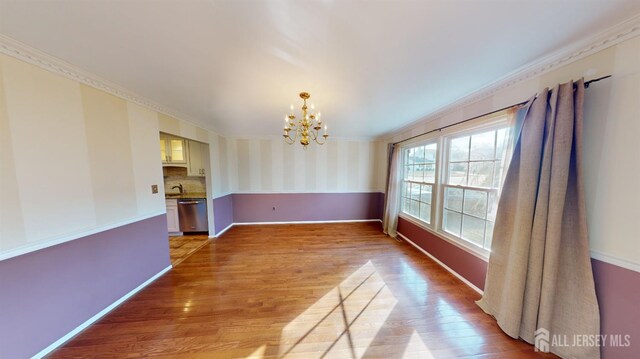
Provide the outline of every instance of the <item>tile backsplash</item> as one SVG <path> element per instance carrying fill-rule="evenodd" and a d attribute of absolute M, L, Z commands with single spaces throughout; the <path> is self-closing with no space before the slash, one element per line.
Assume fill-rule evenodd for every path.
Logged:
<path fill-rule="evenodd" d="M 178 193 L 179 189 L 172 189 L 172 187 L 182 184 L 185 193 L 190 194 L 206 194 L 206 185 L 204 177 L 188 176 L 186 168 L 176 167 L 163 167 L 164 182 L 165 194 Z"/>

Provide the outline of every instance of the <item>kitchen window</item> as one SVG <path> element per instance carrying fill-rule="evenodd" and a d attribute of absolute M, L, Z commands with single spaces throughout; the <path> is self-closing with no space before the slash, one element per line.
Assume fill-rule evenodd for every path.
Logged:
<path fill-rule="evenodd" d="M 401 196 L 401 216 L 438 234 L 442 237 L 485 257 L 489 255 L 498 202 L 508 156 L 512 131 L 511 112 L 504 111 L 435 133 L 421 141 L 404 146 L 401 167 L 402 173 Z"/>

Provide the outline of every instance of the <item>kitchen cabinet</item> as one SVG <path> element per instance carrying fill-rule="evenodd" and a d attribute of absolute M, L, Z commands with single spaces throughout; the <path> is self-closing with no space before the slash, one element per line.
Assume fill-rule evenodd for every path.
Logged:
<path fill-rule="evenodd" d="M 166 199 L 167 223 L 167 228 L 169 233 L 175 233 L 180 232 L 179 217 L 177 199 Z"/>
<path fill-rule="evenodd" d="M 205 155 L 204 151 L 208 150 L 208 146 L 199 142 L 193 141 L 187 141 L 188 151 L 188 176 L 194 176 L 205 177 L 205 159 L 209 157 Z"/>
<path fill-rule="evenodd" d="M 181 165 L 186 165 L 188 152 L 185 139 L 180 138 L 162 134 L 160 136 L 160 143 L 162 163 L 164 164 Z"/>

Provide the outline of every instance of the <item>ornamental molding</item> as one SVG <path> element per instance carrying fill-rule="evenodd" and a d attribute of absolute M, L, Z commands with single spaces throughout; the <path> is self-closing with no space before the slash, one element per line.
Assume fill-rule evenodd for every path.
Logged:
<path fill-rule="evenodd" d="M 58 58 L 41 51 L 5 35 L 0 34 L 0 53 L 13 57 L 69 79 L 82 83 L 152 110 L 172 117 L 195 126 L 214 132 L 216 131 L 203 123 L 185 114 L 160 104 L 141 95 L 84 70 Z"/>

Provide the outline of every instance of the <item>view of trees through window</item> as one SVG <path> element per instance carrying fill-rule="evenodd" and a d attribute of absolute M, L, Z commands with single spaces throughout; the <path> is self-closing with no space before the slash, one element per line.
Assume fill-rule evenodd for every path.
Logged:
<path fill-rule="evenodd" d="M 401 200 L 401 212 L 427 224 L 435 230 L 445 232 L 449 236 L 453 236 L 488 250 L 490 249 L 498 202 L 499 193 L 502 183 L 505 157 L 510 128 L 505 124 L 454 135 L 437 138 L 425 143 L 403 149 Z M 443 146 L 442 163 L 438 161 L 438 145 Z M 438 208 L 431 209 L 438 202 Z"/>
<path fill-rule="evenodd" d="M 431 215 L 432 195 L 436 174 L 436 164 L 437 144 L 434 143 L 410 148 L 404 151 L 402 192 L 401 197 L 402 199 L 401 210 L 426 222 L 431 224 Z"/>
<path fill-rule="evenodd" d="M 461 238 L 474 243 L 486 249 L 490 249 L 497 206 L 497 197 L 501 184 L 508 127 L 465 136 L 448 138 L 448 151 L 446 180 L 444 182 L 444 196 L 443 229 L 447 232 Z"/>

